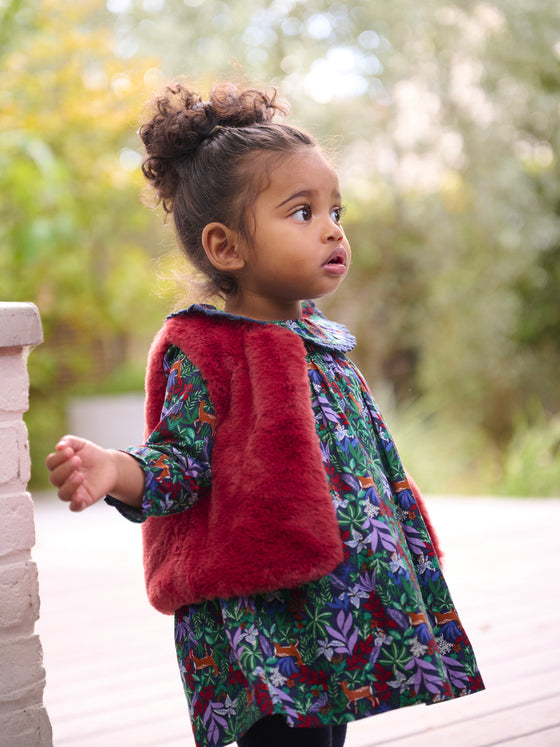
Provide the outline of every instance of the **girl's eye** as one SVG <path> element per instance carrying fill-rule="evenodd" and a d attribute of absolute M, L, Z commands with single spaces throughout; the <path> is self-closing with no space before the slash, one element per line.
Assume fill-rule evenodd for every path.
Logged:
<path fill-rule="evenodd" d="M 292 213 L 292 217 L 294 217 L 298 220 L 303 222 L 310 221 L 312 213 L 310 205 L 306 205 L 299 208 Z"/>
<path fill-rule="evenodd" d="M 331 215 L 333 220 L 338 223 L 340 223 L 345 212 L 345 208 L 342 206 L 334 208 L 331 212 Z"/>

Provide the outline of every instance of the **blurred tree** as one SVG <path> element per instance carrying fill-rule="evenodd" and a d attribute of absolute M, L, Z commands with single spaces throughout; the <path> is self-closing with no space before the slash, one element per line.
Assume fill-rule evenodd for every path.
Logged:
<path fill-rule="evenodd" d="M 355 252 L 353 275 L 327 305 L 356 329 L 360 343 L 358 358 L 369 378 L 399 402 L 420 397 L 464 427 L 483 430 L 494 446 L 502 447 L 510 439 L 517 414 L 537 395 L 549 414 L 560 410 L 560 392 L 556 383 L 560 354 L 560 308 L 557 289 L 560 250 L 559 133 L 560 14 L 556 6 L 499 1 L 478 3 L 399 0 L 389 3 L 280 0 L 253 2 L 210 0 L 161 0 L 150 4 L 128 1 L 118 33 L 145 51 L 167 46 L 162 63 L 167 74 L 184 73 L 204 86 L 216 77 L 246 77 L 250 82 L 274 82 L 292 103 L 296 120 L 337 145 L 348 208 L 346 224 Z"/>
<path fill-rule="evenodd" d="M 135 120 L 144 89 L 157 87 L 162 78 L 185 74 L 205 91 L 217 77 L 277 85 L 292 104 L 294 121 L 314 131 L 337 154 L 348 211 L 345 224 L 354 248 L 354 269 L 339 293 L 323 304 L 355 330 L 359 340 L 357 360 L 386 402 L 423 399 L 416 413 L 443 412 L 455 428 L 484 434 L 486 451 L 505 447 L 520 411 L 537 396 L 548 414 L 560 410 L 560 391 L 556 384 L 560 353 L 558 285 L 560 250 L 560 132 L 557 125 L 560 96 L 560 14 L 555 4 L 530 4 L 500 0 L 473 3 L 402 0 L 250 0 L 111 0 L 80 3 L 44 0 L 33 14 L 22 0 L 4 3 L 4 17 L 20 35 L 16 45 L 11 31 L 0 36 L 3 147 L 0 153 L 0 190 L 10 199 L 0 207 L 0 241 L 10 250 L 0 256 L 0 291 L 3 296 L 39 302 L 50 343 L 36 360 L 43 370 L 35 379 L 45 392 L 70 380 L 99 379 L 121 363 L 138 329 L 151 332 L 162 318 L 148 292 L 154 253 L 162 253 L 161 234 L 137 201 Z"/>
<path fill-rule="evenodd" d="M 149 293 L 154 283 L 154 252 L 158 248 L 146 209 L 139 202 L 138 156 L 134 134 L 138 112 L 154 61 L 136 59 L 133 66 L 114 56 L 114 40 L 107 24 L 102 23 L 99 0 L 76 4 L 44 1 L 32 10 L 14 2 L 9 21 L 19 40 L 2 46 L 0 81 L 2 103 L 0 117 L 0 297 L 4 300 L 32 301 L 39 305 L 46 339 L 30 360 L 33 408 L 29 418 L 33 446 L 42 452 L 53 445 L 42 443 L 41 430 L 63 422 L 62 398 L 71 386 L 100 384 L 128 360 L 136 340 L 145 341 L 161 322 L 164 304 Z M 35 467 L 41 470 L 44 459 L 37 457 Z M 136 385 L 143 380 L 139 363 Z"/>
<path fill-rule="evenodd" d="M 8 50 L 14 46 L 18 35 L 17 32 L 25 23 L 24 14 L 25 0 L 6 0 L 0 7 L 0 58 L 6 54 Z"/>
<path fill-rule="evenodd" d="M 296 119 L 330 142 L 338 142 L 340 163 L 349 208 L 346 225 L 355 249 L 354 274 L 331 304 L 360 332 L 362 364 L 376 381 L 392 381 L 397 398 L 437 391 L 441 402 L 457 402 L 498 441 L 509 436 L 513 414 L 520 404 L 538 390 L 552 409 L 560 407 L 559 391 L 545 385 L 558 363 L 558 305 L 551 280 L 557 267 L 559 183 L 557 110 L 559 100 L 560 14 L 554 5 L 527 7 L 503 1 L 443 5 L 437 1 L 348 2 L 281 0 L 225 3 L 220 0 L 159 0 L 155 2 L 112 0 L 122 46 L 148 53 L 166 48 L 161 62 L 167 75 L 184 74 L 204 87 L 220 76 L 276 84 L 292 103 Z M 542 364 L 537 348 L 545 352 L 546 366 L 534 387 L 535 363 Z"/>

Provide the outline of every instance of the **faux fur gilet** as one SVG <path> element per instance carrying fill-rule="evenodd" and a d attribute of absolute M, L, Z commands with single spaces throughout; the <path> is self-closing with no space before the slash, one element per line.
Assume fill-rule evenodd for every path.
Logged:
<path fill-rule="evenodd" d="M 304 344 L 296 334 L 282 327 L 191 312 L 170 317 L 154 340 L 149 355 L 146 382 L 146 438 L 160 420 L 166 385 L 162 361 L 170 345 L 178 346 L 201 372 L 215 410 L 216 424 L 212 458 L 212 493 L 202 494 L 192 507 L 181 513 L 147 519 L 143 525 L 144 566 L 148 597 L 155 608 L 169 615 L 182 606 L 217 597 L 226 598 L 299 586 L 328 574 L 343 560 L 343 547 L 314 424 Z"/>
<path fill-rule="evenodd" d="M 151 345 L 146 376 L 146 438 L 159 423 L 167 384 L 163 369 L 164 356 L 171 345 L 179 347 L 202 373 L 215 411 L 215 437 L 211 460 L 212 468 L 211 491 L 203 491 L 194 505 L 181 513 L 149 518 L 143 524 L 144 569 L 148 597 L 154 608 L 170 615 L 180 607 L 214 598 L 227 598 L 296 587 L 330 573 L 343 559 L 343 546 L 316 433 L 311 402 L 305 347 L 300 337 L 288 329 L 274 325 L 191 311 L 169 317 Z M 417 488 L 412 487 L 433 539 L 437 542 Z M 394 488 L 410 487 L 406 482 Z"/>

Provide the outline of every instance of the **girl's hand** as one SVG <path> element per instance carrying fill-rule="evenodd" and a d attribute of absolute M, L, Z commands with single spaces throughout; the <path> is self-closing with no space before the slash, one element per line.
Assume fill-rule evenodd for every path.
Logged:
<path fill-rule="evenodd" d="M 81 511 L 103 498 L 113 490 L 117 480 L 118 468 L 115 457 L 115 452 L 105 449 L 85 439 L 73 436 L 66 436 L 57 443 L 55 452 L 50 454 L 46 460 L 46 465 L 50 472 L 50 481 L 58 490 L 58 496 L 61 500 L 69 502 L 71 511 Z"/>

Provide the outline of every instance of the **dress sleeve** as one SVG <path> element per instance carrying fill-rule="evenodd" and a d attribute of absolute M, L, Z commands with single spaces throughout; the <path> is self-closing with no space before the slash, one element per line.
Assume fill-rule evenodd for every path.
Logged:
<path fill-rule="evenodd" d="M 211 454 L 214 440 L 215 416 L 206 385 L 198 369 L 194 366 L 180 349 L 171 346 L 164 359 L 164 372 L 167 378 L 167 387 L 159 423 L 143 445 L 130 447 L 123 450 L 138 460 L 144 470 L 146 482 L 141 511 L 133 508 L 109 496 L 106 500 L 131 521 L 141 522 L 151 516 L 162 516 L 183 511 L 193 505 L 201 494 L 209 491 L 211 479 Z"/>

